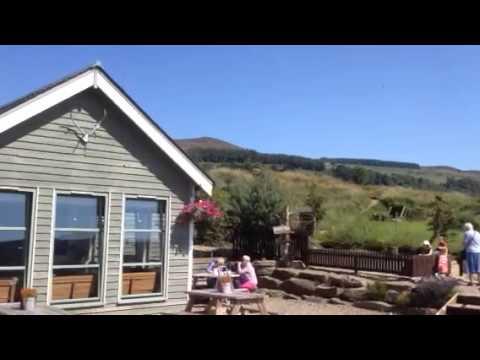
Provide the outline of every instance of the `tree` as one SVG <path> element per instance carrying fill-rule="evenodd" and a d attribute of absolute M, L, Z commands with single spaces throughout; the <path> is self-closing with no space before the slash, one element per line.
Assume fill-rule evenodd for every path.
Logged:
<path fill-rule="evenodd" d="M 431 240 L 434 240 L 441 236 L 446 238 L 448 230 L 452 229 L 455 225 L 455 218 L 452 211 L 449 206 L 447 202 L 443 200 L 440 196 L 436 196 L 435 201 L 431 205 L 433 210 L 431 216 L 429 223 L 429 229 L 433 231 L 433 234 Z"/>
<path fill-rule="evenodd" d="M 258 249 L 263 252 L 264 248 L 256 246 L 256 242 L 261 241 L 273 240 L 272 233 L 272 227 L 279 224 L 281 213 L 284 207 L 284 201 L 276 183 L 267 172 L 262 172 L 256 175 L 252 183 L 239 185 L 230 188 L 230 202 L 228 210 L 226 212 L 230 224 L 236 235 L 248 242 L 248 249 L 243 249 L 254 253 L 254 249 Z"/>
<path fill-rule="evenodd" d="M 308 188 L 308 192 L 306 197 L 305 204 L 311 208 L 314 214 L 316 222 L 315 221 L 315 226 L 322 220 L 325 214 L 325 210 L 324 206 L 325 198 L 320 195 L 317 184 L 311 184 Z"/>

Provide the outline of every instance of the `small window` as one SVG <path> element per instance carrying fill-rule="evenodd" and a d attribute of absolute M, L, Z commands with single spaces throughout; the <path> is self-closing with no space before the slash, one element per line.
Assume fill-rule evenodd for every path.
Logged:
<path fill-rule="evenodd" d="M 30 229 L 31 217 L 32 197 L 31 193 L 4 191 L 0 191 L 0 279 L 7 280 L 13 280 L 16 284 L 16 289 L 15 300 L 18 300 L 19 288 L 26 286 L 27 270 L 28 258 L 30 246 Z M 0 303 L 11 300 L 6 296 L 0 291 Z"/>
<path fill-rule="evenodd" d="M 164 271 L 166 250 L 166 208 L 167 204 L 165 200 L 147 199 L 131 199 L 127 198 L 125 204 L 123 243 L 123 253 L 122 294 L 124 298 L 145 296 L 152 295 L 162 296 L 164 281 L 163 277 Z"/>
<path fill-rule="evenodd" d="M 101 273 L 103 258 L 105 198 L 100 196 L 78 195 L 57 195 L 54 246 L 52 300 L 57 301 L 98 299 L 100 295 Z"/>

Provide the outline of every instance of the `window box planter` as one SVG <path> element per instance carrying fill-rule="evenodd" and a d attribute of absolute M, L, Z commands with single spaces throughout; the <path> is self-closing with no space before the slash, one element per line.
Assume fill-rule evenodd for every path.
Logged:
<path fill-rule="evenodd" d="M 14 300 L 16 292 L 16 288 L 18 280 L 17 278 L 13 278 L 9 279 L 0 279 L 0 303 L 3 303 L 14 302 Z"/>
<path fill-rule="evenodd" d="M 125 295 L 143 294 L 148 293 L 153 293 L 155 290 L 157 272 L 153 271 L 148 272 L 141 272 L 123 273 L 122 294 Z"/>
<path fill-rule="evenodd" d="M 67 276 L 56 276 L 53 278 L 52 295 L 52 300 L 77 299 L 87 298 L 91 296 L 95 284 L 95 280 L 94 275 L 69 275 Z"/>

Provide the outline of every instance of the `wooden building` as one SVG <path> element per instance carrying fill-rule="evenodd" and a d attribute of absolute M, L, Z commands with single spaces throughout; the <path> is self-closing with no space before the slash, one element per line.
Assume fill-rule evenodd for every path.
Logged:
<path fill-rule="evenodd" d="M 38 290 L 38 302 L 82 313 L 106 312 L 119 313 L 150 313 L 175 310 L 186 305 L 186 292 L 191 282 L 193 238 L 193 224 L 178 221 L 178 216 L 184 204 L 192 200 L 197 187 L 211 195 L 213 182 L 125 92 L 100 66 L 94 65 L 75 73 L 0 108 L 0 279 L 14 280 L 17 288 L 32 287 Z"/>

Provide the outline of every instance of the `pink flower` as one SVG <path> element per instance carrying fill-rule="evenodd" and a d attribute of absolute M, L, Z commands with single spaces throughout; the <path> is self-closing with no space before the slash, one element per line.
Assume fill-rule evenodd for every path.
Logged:
<path fill-rule="evenodd" d="M 193 218 L 194 220 L 199 221 L 204 220 L 210 218 L 218 218 L 224 215 L 223 214 L 218 207 L 213 201 L 209 200 L 198 200 L 191 203 L 185 205 L 182 210 L 182 214 Z"/>

